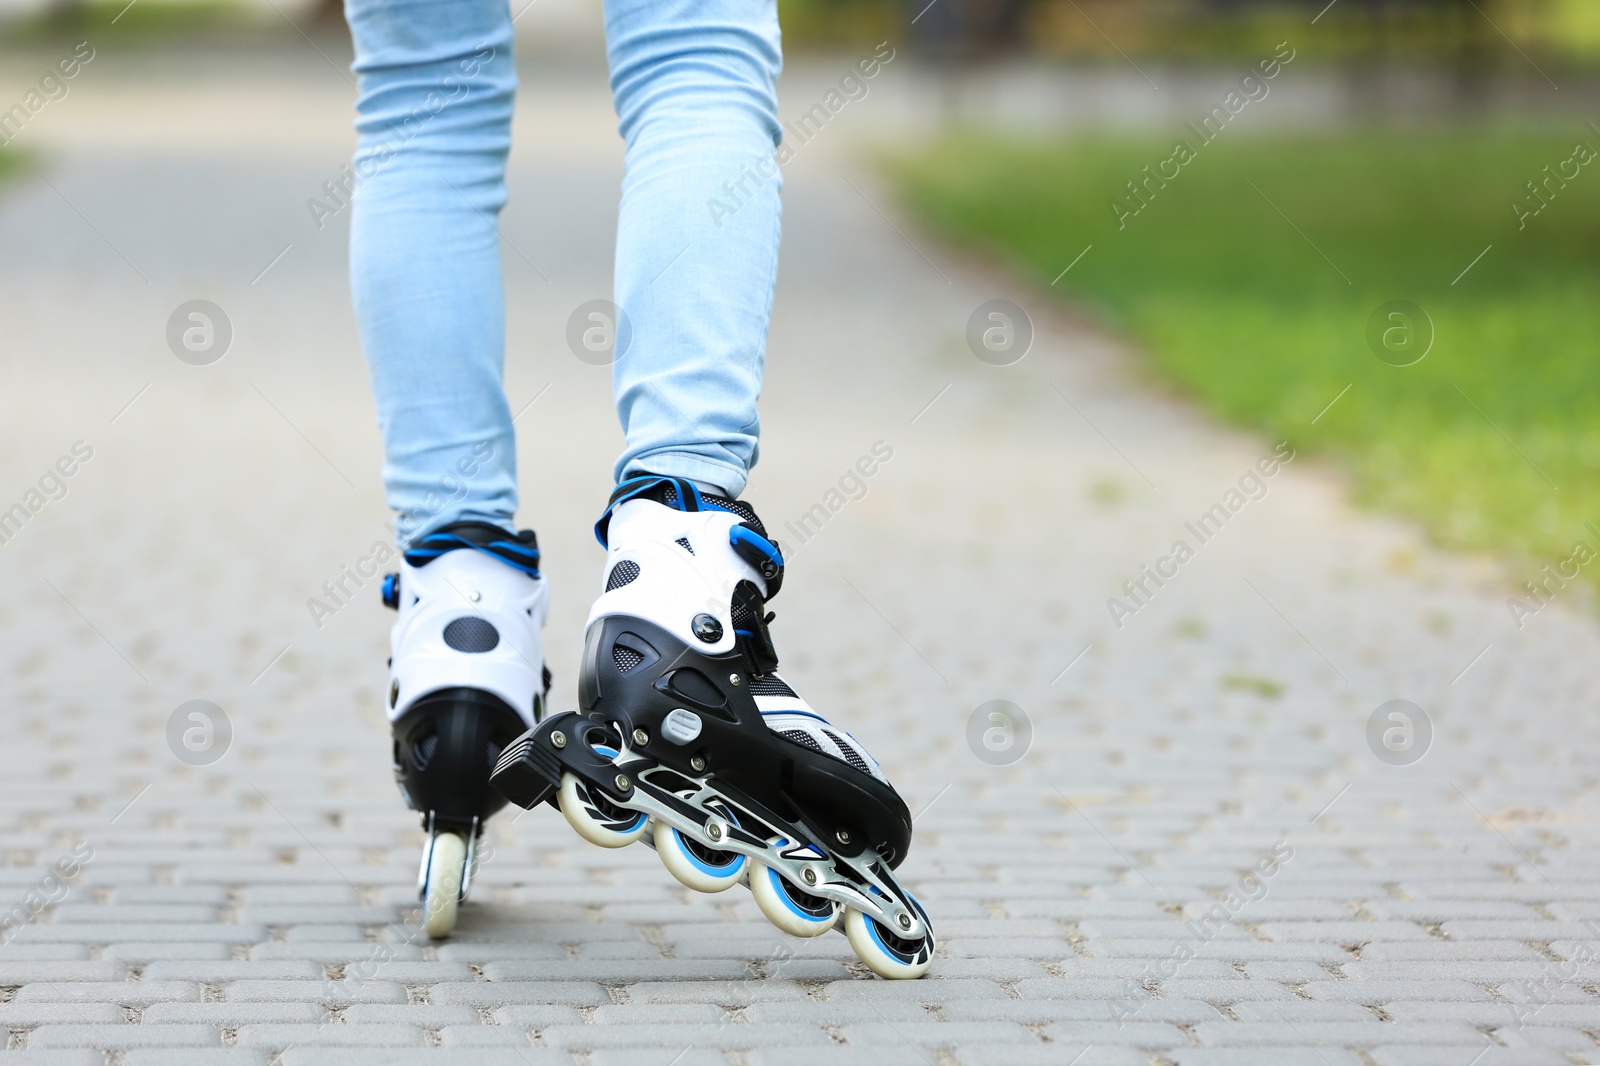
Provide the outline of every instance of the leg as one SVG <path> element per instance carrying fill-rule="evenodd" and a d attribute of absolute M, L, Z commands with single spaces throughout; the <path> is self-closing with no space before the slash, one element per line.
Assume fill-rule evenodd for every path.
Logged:
<path fill-rule="evenodd" d="M 632 324 L 632 344 L 614 365 L 614 388 L 627 443 L 614 471 L 618 480 L 645 472 L 689 478 L 737 496 L 757 455 L 757 411 L 780 234 L 775 81 L 782 63 L 775 0 L 607 0 L 605 7 L 612 90 L 627 151 L 616 255 L 615 299 Z"/>
<path fill-rule="evenodd" d="M 504 180 L 515 80 L 507 0 L 346 0 L 359 77 L 357 175 L 351 233 L 351 277 L 356 313 L 370 370 L 385 447 L 384 479 L 402 547 L 420 533 L 459 520 L 481 520 L 509 528 L 516 503 L 515 458 L 510 414 L 503 392 L 504 302 L 496 218 L 507 197 Z"/>
<path fill-rule="evenodd" d="M 385 444 L 384 478 L 404 557 L 384 585 L 384 601 L 399 612 L 391 634 L 390 683 L 386 694 L 398 785 L 427 832 L 419 889 L 427 935 L 447 936 L 469 887 L 475 850 L 485 821 L 506 802 L 487 783 L 495 757 L 540 716 L 548 686 L 539 631 L 549 602 L 532 533 L 509 533 L 517 494 L 511 421 L 502 386 L 504 313 L 496 215 L 507 199 L 504 179 L 515 80 L 507 0 L 347 0 L 360 87 L 351 248 L 352 287 Z"/>

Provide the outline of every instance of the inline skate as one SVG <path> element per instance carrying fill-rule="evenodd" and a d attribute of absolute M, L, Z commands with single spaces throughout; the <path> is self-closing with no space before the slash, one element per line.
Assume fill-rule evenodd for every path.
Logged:
<path fill-rule="evenodd" d="M 916 978 L 926 972 L 936 943 L 928 916 L 892 873 L 908 853 L 912 829 L 909 810 L 860 743 L 816 714 L 779 675 L 765 607 L 782 586 L 783 556 L 748 504 L 704 492 L 687 480 L 646 475 L 620 483 L 595 531 L 608 553 L 604 590 L 590 612 L 580 677 L 580 709 L 552 716 L 518 738 L 501 756 L 490 780 L 508 799 L 524 807 L 550 801 L 585 840 L 616 848 L 643 839 L 682 884 L 707 893 L 746 883 L 762 913 L 779 928 L 796 936 L 817 936 L 841 924 L 855 953 L 873 972 L 888 978 Z"/>
<path fill-rule="evenodd" d="M 399 612 L 391 633 L 390 682 L 386 702 L 393 735 L 393 770 L 406 805 L 421 814 L 426 838 L 417 882 L 427 936 L 437 938 L 450 934 L 476 869 L 478 844 L 487 818 L 505 805 L 505 798 L 489 786 L 489 774 L 498 757 L 517 736 L 540 721 L 551 677 L 544 665 L 540 631 L 548 610 L 547 587 L 538 570 L 539 550 L 532 530 L 514 534 L 488 523 L 462 520 L 419 538 L 403 555 L 401 572 L 384 577 L 383 603 Z"/>

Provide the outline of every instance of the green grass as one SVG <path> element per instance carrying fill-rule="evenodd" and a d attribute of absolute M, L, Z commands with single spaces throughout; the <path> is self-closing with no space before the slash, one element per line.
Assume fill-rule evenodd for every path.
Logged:
<path fill-rule="evenodd" d="M 1520 231 L 1509 204 L 1526 182 L 1569 157 L 1580 139 L 1600 148 L 1596 132 L 1575 121 L 1570 129 L 1527 132 L 1444 130 L 1245 139 L 1230 129 L 1206 146 L 1121 229 L 1109 203 L 1143 168 L 1171 155 L 1173 140 L 1079 139 L 1041 143 L 956 136 L 888 164 L 904 201 L 938 231 L 1007 259 L 1042 292 L 1059 293 L 1136 342 L 1162 374 L 1218 415 L 1346 463 L 1364 502 L 1419 518 L 1441 544 L 1508 552 L 1533 567 L 1565 558 L 1578 538 L 1600 549 L 1600 483 L 1600 158 L 1588 164 Z M 1380 304 L 1394 298 L 1415 301 L 1430 315 L 1437 337 L 1419 364 L 1397 368 L 1377 359 L 1364 339 L 1368 318 Z M 1049 283 L 1086 245 L 1094 247 L 1053 289 Z M 1456 285 L 1451 282 L 1491 243 L 1493 248 Z M 1344 398 L 1312 422 L 1348 384 Z"/>

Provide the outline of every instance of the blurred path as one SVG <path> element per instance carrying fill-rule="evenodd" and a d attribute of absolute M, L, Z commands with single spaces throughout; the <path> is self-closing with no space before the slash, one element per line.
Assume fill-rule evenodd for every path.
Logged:
<path fill-rule="evenodd" d="M 1265 499 L 1229 496 L 1273 443 L 1218 429 L 1139 382 L 1127 353 L 1050 308 L 1047 279 L 1005 279 L 938 246 L 899 217 L 854 150 L 877 97 L 849 105 L 792 162 L 756 499 L 794 558 L 775 627 L 791 676 L 880 755 L 921 820 L 906 875 L 934 912 L 945 946 L 929 980 L 908 987 L 864 978 L 841 937 L 800 943 L 770 929 L 742 891 L 706 898 L 681 891 L 643 847 L 610 854 L 583 844 L 548 809 L 495 819 L 490 857 L 455 939 L 435 947 L 413 935 L 419 831 L 391 785 L 381 695 L 388 620 L 373 580 L 319 626 L 306 606 L 384 537 L 377 433 L 347 301 L 343 215 L 316 229 L 304 204 L 346 161 L 351 91 L 334 56 L 218 52 L 123 58 L 108 48 L 26 131 L 39 165 L 0 195 L 6 417 L 0 424 L 0 509 L 22 502 L 58 459 L 93 449 L 0 551 L 6 745 L 0 751 L 0 902 L 33 921 L 0 948 L 0 1014 L 16 1064 L 445 1063 L 517 1064 L 1178 1063 L 1529 1065 L 1594 1061 L 1597 938 L 1595 625 L 1558 603 L 1514 629 L 1496 567 L 1429 551 L 1401 524 L 1352 512 L 1337 480 L 1302 457 L 1265 480 Z M 606 371 L 573 358 L 562 338 L 572 308 L 608 292 L 620 153 L 599 68 L 548 65 L 525 72 L 505 239 L 512 308 L 507 380 L 519 425 L 526 521 L 539 529 L 556 598 L 549 636 L 559 706 L 572 701 L 581 623 L 602 562 L 589 532 L 618 442 Z M 991 367 L 967 347 L 968 317 L 997 297 L 1029 308 L 1038 335 L 1021 363 Z M 164 336 L 169 314 L 192 298 L 216 302 L 232 322 L 231 350 L 209 367 L 175 359 Z M 168 721 L 190 699 L 224 707 L 233 732 L 220 761 L 189 766 Z M 787 75 L 785 116 L 806 110 L 836 75 L 826 62 Z M 829 494 L 876 443 L 893 451 L 856 500 Z M 1368 718 L 1393 698 L 1425 708 L 1432 736 L 1383 715 L 1369 747 Z M 1143 577 L 1149 600 L 1117 629 L 1105 601 Z M 1161 588 L 1143 576 L 1181 537 L 1197 550 Z M 1236 513 L 1204 544 L 1184 524 L 1237 499 Z M 1016 704 L 1010 736 L 975 710 L 992 699 Z M 836 509 L 809 540 L 786 529 L 816 505 Z M 69 890 L 47 875 L 57 860 L 84 868 Z M 33 77 L 26 65 L 3 72 L 7 91 Z"/>

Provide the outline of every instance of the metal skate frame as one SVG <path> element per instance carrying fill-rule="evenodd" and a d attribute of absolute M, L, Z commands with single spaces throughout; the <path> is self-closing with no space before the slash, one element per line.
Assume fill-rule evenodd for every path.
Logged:
<path fill-rule="evenodd" d="M 466 843 L 466 851 L 458 902 L 465 902 L 477 867 L 478 844 L 482 829 L 482 821 L 475 815 Z M 439 831 L 435 825 L 435 812 L 431 810 L 427 813 L 426 829 L 427 837 L 422 854 L 417 881 L 418 900 L 425 899 L 428 872 Z"/>
<path fill-rule="evenodd" d="M 566 768 L 585 780 L 585 785 L 619 806 L 644 813 L 710 849 L 735 852 L 772 869 L 801 891 L 860 910 L 898 938 L 914 940 L 932 932 L 918 908 L 907 905 L 908 895 L 898 883 L 887 863 L 869 847 L 854 857 L 837 854 L 814 843 L 819 836 L 807 827 L 779 817 L 746 797 L 721 790 L 704 778 L 682 773 L 626 748 L 608 764 L 622 773 L 609 782 L 568 762 Z M 738 810 L 745 811 L 790 841 L 780 848 L 708 804 L 719 800 Z M 687 780 L 696 784 L 696 792 L 684 797 L 651 780 L 656 777 L 671 777 L 676 784 Z M 619 793 L 618 785 L 624 782 L 630 787 Z"/>

